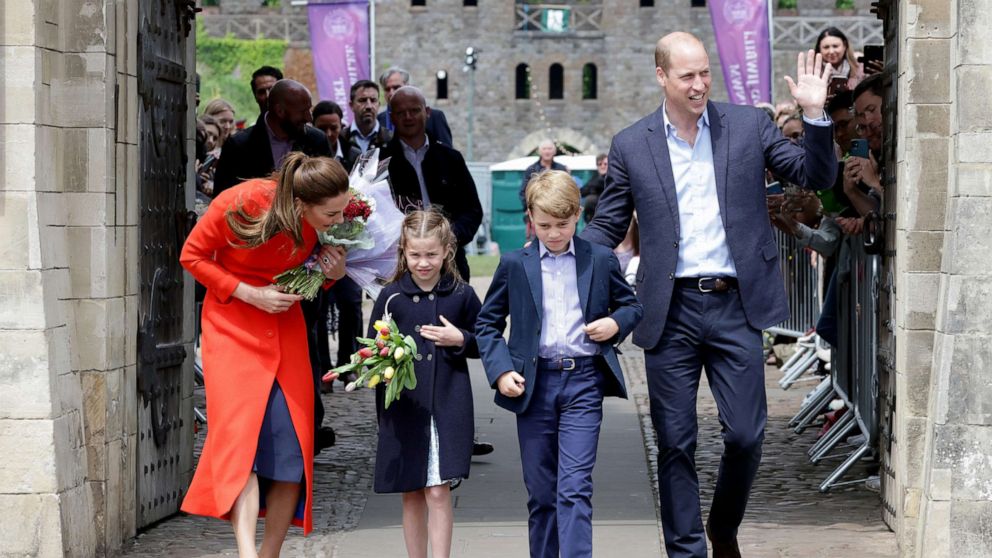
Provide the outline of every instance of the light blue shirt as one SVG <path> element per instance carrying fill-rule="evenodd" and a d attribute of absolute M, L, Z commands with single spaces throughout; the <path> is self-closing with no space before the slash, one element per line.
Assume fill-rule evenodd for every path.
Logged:
<path fill-rule="evenodd" d="M 719 276 L 736 277 L 736 270 L 728 246 L 720 212 L 716 187 L 708 111 L 704 111 L 697 122 L 698 131 L 693 145 L 678 137 L 676 128 L 669 119 L 666 104 L 663 108 L 664 122 L 672 170 L 674 175 L 679 216 L 679 248 L 675 276 L 680 277 L 702 277 Z"/>
<path fill-rule="evenodd" d="M 717 196 L 708 110 L 704 112 L 697 121 L 698 129 L 693 146 L 678 136 L 677 130 L 667 116 L 667 102 L 663 107 L 663 115 L 672 170 L 674 175 L 679 216 L 679 248 L 675 277 L 708 277 L 719 276 L 736 277 L 737 273 L 727 242 Z M 824 126 L 831 124 L 826 116 L 814 121 L 804 116 L 804 121 L 813 125 Z"/>
<path fill-rule="evenodd" d="M 379 133 L 380 126 L 377 120 L 373 129 L 367 136 L 362 134 L 355 123 L 352 123 L 350 127 L 350 133 L 355 139 L 364 154 L 367 150 L 368 151 L 371 140 Z"/>
<path fill-rule="evenodd" d="M 539 346 L 539 356 L 543 358 L 563 358 L 595 355 L 599 353 L 599 346 L 588 338 L 583 329 L 585 323 L 578 291 L 574 241 L 570 241 L 568 250 L 555 256 L 539 241 L 539 252 L 541 260 L 543 308 L 543 318 Z"/>

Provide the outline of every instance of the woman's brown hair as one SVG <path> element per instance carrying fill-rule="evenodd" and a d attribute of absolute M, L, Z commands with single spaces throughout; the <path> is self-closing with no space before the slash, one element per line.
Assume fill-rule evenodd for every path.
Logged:
<path fill-rule="evenodd" d="M 304 243 L 302 219 L 295 203 L 296 199 L 307 205 L 321 204 L 325 199 L 338 196 L 348 191 L 348 176 L 339 162 L 329 157 L 311 157 L 299 152 L 291 152 L 285 157 L 283 165 L 272 177 L 277 184 L 271 206 L 257 215 L 248 212 L 241 201 L 226 213 L 227 224 L 242 247 L 253 248 L 261 245 L 282 231 L 292 238 L 296 247 L 301 247 Z"/>
<path fill-rule="evenodd" d="M 442 246 L 447 248 L 447 252 L 442 269 L 442 275 L 451 275 L 457 281 L 462 281 L 455 262 L 455 255 L 457 248 L 457 241 L 449 222 L 439 211 L 432 209 L 414 211 L 406 215 L 403 222 L 398 247 L 398 255 L 396 271 L 390 282 L 398 281 L 403 275 L 409 271 L 404 255 L 408 242 L 412 238 L 420 239 L 429 238 L 437 238 Z"/>

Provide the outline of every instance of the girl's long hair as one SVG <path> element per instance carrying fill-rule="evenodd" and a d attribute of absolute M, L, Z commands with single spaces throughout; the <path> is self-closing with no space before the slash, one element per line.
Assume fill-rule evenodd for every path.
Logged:
<path fill-rule="evenodd" d="M 261 245 L 283 231 L 293 240 L 296 248 L 302 247 L 304 242 L 302 217 L 295 203 L 297 199 L 305 205 L 319 204 L 328 199 L 348 192 L 348 176 L 339 162 L 328 157 L 311 157 L 299 152 L 291 152 L 285 157 L 283 165 L 271 178 L 278 183 L 270 208 L 257 213 L 248 211 L 241 199 L 226 214 L 227 224 L 242 248 L 253 248 Z"/>
<path fill-rule="evenodd" d="M 398 247 L 397 269 L 390 282 L 398 281 L 405 274 L 410 271 L 405 260 L 405 250 L 410 239 L 437 238 L 442 247 L 447 248 L 447 254 L 443 263 L 441 275 L 450 275 L 457 281 L 463 281 L 455 263 L 455 255 L 457 248 L 457 241 L 450 224 L 443 214 L 434 209 L 414 211 L 406 215 L 403 222 Z"/>

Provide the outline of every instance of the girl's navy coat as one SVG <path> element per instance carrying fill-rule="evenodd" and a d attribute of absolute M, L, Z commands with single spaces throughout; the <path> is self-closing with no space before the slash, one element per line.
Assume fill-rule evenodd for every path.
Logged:
<path fill-rule="evenodd" d="M 413 390 L 405 390 L 389 409 L 384 408 L 384 387 L 377 387 L 376 405 L 379 424 L 379 434 L 374 483 L 376 493 L 407 492 L 425 488 L 427 478 L 427 463 L 430 439 L 430 417 L 434 417 L 439 439 L 440 478 L 444 480 L 468 477 L 474 437 L 474 420 L 471 388 L 466 358 L 478 358 L 474 327 L 481 304 L 474 290 L 469 285 L 444 275 L 431 292 L 422 291 L 407 273 L 399 280 L 385 287 L 377 299 L 371 317 L 373 321 L 381 318 L 387 307 L 402 334 L 413 336 L 419 350 L 414 360 L 418 386 Z M 420 325 L 442 325 L 439 314 L 462 330 L 466 342 L 462 348 L 438 347 L 420 336 Z M 370 326 L 369 337 L 375 335 Z"/>

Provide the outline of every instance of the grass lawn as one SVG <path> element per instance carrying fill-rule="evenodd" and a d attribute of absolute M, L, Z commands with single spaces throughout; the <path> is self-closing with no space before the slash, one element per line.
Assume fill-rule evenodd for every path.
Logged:
<path fill-rule="evenodd" d="M 483 255 L 468 255 L 467 258 L 470 270 L 473 277 L 491 277 L 497 267 L 499 260 L 499 256 Z"/>

